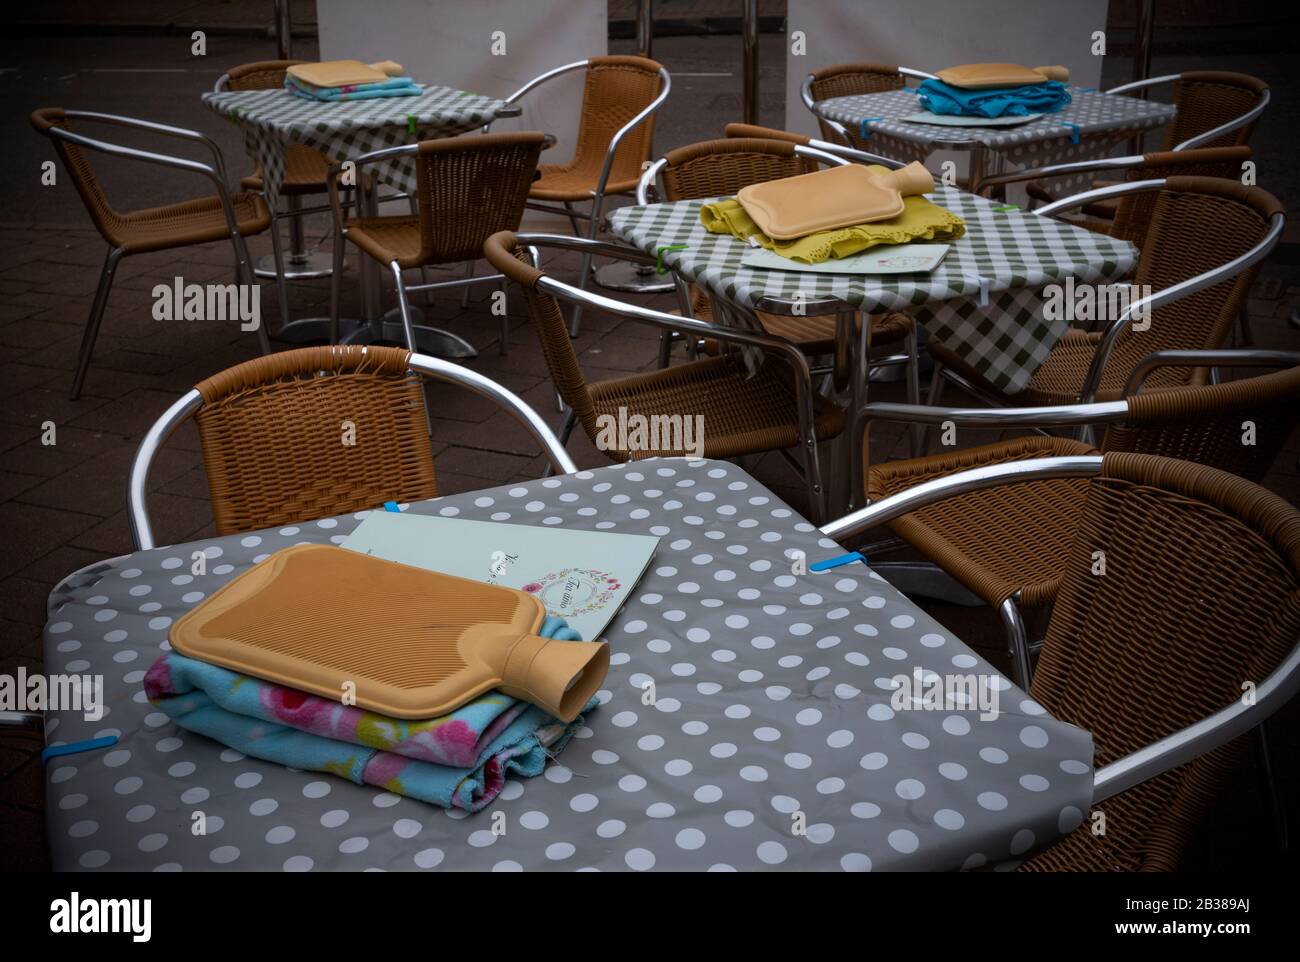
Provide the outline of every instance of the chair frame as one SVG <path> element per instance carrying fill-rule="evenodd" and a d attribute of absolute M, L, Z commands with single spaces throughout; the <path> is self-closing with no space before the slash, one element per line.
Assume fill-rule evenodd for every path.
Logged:
<path fill-rule="evenodd" d="M 1115 761 L 1094 772 L 1094 803 L 1100 802 L 1192 760 L 1258 727 L 1300 691 L 1300 644 L 1296 645 L 1282 662 L 1257 686 L 1255 701 L 1248 705 L 1241 699 L 1195 723 Z M 1007 483 L 1056 478 L 1094 478 L 1102 469 L 1103 455 L 1033 459 L 972 469 L 929 481 L 863 508 L 821 527 L 823 535 L 842 542 L 872 527 L 953 496 Z"/>
<path fill-rule="evenodd" d="M 617 150 L 624 137 L 656 113 L 671 92 L 671 74 L 661 65 L 658 71 L 660 79 L 660 91 L 650 103 L 622 126 L 609 141 L 596 186 L 592 192 L 590 212 L 584 213 L 573 209 L 572 202 L 565 202 L 559 208 L 533 200 L 527 202 L 525 208 L 549 213 L 565 215 L 569 220 L 575 236 L 583 236 L 578 221 L 587 220 L 589 225 L 586 236 L 595 240 L 601 228 L 608 180 Z M 588 58 L 554 68 L 530 80 L 503 100 L 508 104 L 514 104 L 530 91 L 555 78 L 577 70 L 587 70 L 592 63 Z M 591 270 L 592 254 L 583 254 L 579 287 L 585 290 Z M 581 306 L 575 303 L 570 321 L 570 335 L 577 338 L 580 328 Z"/>
<path fill-rule="evenodd" d="M 1119 317 L 1109 323 L 1097 345 L 1078 397 L 1081 403 L 1091 403 L 1095 398 L 1107 363 L 1118 339 L 1137 315 L 1211 287 L 1244 271 L 1264 260 L 1278 242 L 1286 224 L 1285 213 L 1279 212 L 1269 217 L 1269 227 L 1263 239 L 1246 252 L 1223 264 L 1134 301 Z M 1031 211 L 1037 216 L 1046 217 L 1096 201 L 1165 188 L 1166 178 L 1116 184 L 1079 193 Z M 950 380 L 968 392 L 996 406 L 1006 407 L 1006 400 L 983 390 L 960 375 L 936 363 L 931 385 L 929 401 L 937 404 L 941 379 Z M 1089 434 L 1085 425 L 1080 437 L 1088 441 Z"/>
<path fill-rule="evenodd" d="M 1101 158 L 1069 162 L 987 176 L 979 183 L 979 194 L 984 197 L 989 189 L 1037 179 L 1088 173 L 1130 170 L 1148 165 L 1148 154 L 1137 154 L 1117 157 Z M 1080 196 L 1083 192 L 1052 202 L 1059 203 Z"/>
<path fill-rule="evenodd" d="M 812 89 L 816 74 L 810 72 L 801 83 L 799 94 L 801 101 L 805 107 L 818 121 L 822 122 L 844 138 L 846 144 L 850 145 L 854 142 L 851 134 L 841 123 L 822 116 L 816 109 L 816 102 L 813 98 Z M 937 75 L 919 69 L 900 66 L 896 71 L 905 81 L 910 78 L 920 80 L 937 79 Z"/>
<path fill-rule="evenodd" d="M 1220 136 L 1254 123 L 1264 112 L 1271 100 L 1271 92 L 1266 88 L 1262 93 L 1258 104 L 1237 118 L 1186 140 L 1170 148 L 1175 152 L 1203 146 L 1212 142 Z M 1144 91 L 1156 86 L 1177 82 L 1182 78 L 1182 74 L 1172 74 L 1130 82 L 1104 91 L 1109 95 L 1127 95 L 1137 91 Z"/>
<path fill-rule="evenodd" d="M 460 385 L 501 406 L 515 417 L 539 443 L 552 466 L 563 474 L 570 474 L 578 470 L 562 444 L 538 413 L 514 393 L 498 383 L 468 368 L 432 356 L 412 353 L 407 363 L 409 369 L 428 378 Z M 190 390 L 171 405 L 146 432 L 134 456 L 128 482 L 128 514 L 136 551 L 157 547 L 147 508 L 147 492 L 148 476 L 156 455 L 171 434 L 202 407 L 204 399 L 196 387 Z"/>
<path fill-rule="evenodd" d="M 789 459 L 803 475 L 813 513 L 826 516 L 826 491 L 822 481 L 814 423 L 813 386 L 807 358 L 792 342 L 751 329 L 715 324 L 689 316 L 674 315 L 627 303 L 565 283 L 543 272 L 536 286 L 543 293 L 575 305 L 584 305 L 630 320 L 652 325 L 663 331 L 679 331 L 697 338 L 711 337 L 725 343 L 758 348 L 786 359 L 791 365 L 795 380 L 796 406 L 800 454 L 798 460 Z M 515 233 L 516 243 L 529 250 L 535 267 L 539 262 L 538 247 L 554 247 L 645 264 L 656 264 L 656 257 L 638 249 L 587 238 L 541 233 Z M 568 407 L 560 435 L 561 441 L 566 443 L 576 424 L 576 413 Z M 736 305 L 724 304 L 724 309 L 744 315 L 758 328 L 756 318 Z"/>
<path fill-rule="evenodd" d="M 363 166 L 399 156 L 418 156 L 421 146 L 417 143 L 386 148 L 362 154 L 331 166 L 327 176 L 329 204 L 335 227 L 334 261 L 331 284 L 329 324 L 329 344 L 339 343 L 339 327 L 342 273 L 346 247 L 347 230 L 339 195 L 338 177 L 349 165 L 359 176 Z M 401 265 L 392 260 L 387 266 L 395 281 L 401 320 L 408 348 L 417 352 L 416 331 L 433 332 L 452 341 L 463 351 L 459 356 L 474 357 L 478 352 L 467 342 L 450 332 L 414 323 L 408 293 L 456 288 L 468 288 L 473 285 L 494 282 L 505 292 L 505 279 L 502 274 L 472 275 L 473 261 L 467 264 L 467 274 L 464 278 L 410 285 L 404 282 Z M 500 353 L 505 354 L 509 331 L 509 315 L 504 313 L 501 317 Z M 364 336 L 367 329 L 363 326 L 344 339 L 342 343 L 350 343 Z M 549 133 L 545 138 L 543 149 L 556 141 Z M 358 256 L 370 256 L 362 250 Z"/>
<path fill-rule="evenodd" d="M 220 148 L 214 140 L 200 132 L 126 116 L 83 110 L 63 110 L 64 117 L 70 120 L 104 124 L 149 132 L 201 144 L 212 154 L 213 162 L 208 164 L 182 157 L 131 147 L 52 126 L 44 132 L 51 138 L 119 158 L 154 164 L 199 174 L 214 183 L 224 213 L 236 259 L 236 283 L 257 284 L 245 238 L 239 232 Z M 110 243 L 83 336 L 78 362 L 69 397 L 74 401 L 80 396 L 110 292 L 117 263 L 129 252 Z M 258 323 L 258 336 L 263 355 L 271 352 L 265 323 Z M 279 247 L 273 232 L 273 246 Z"/>
<path fill-rule="evenodd" d="M 1146 377 L 1161 366 L 1300 367 L 1300 352 L 1273 350 L 1216 349 L 1212 350 L 1165 350 L 1151 353 L 1134 368 L 1121 400 L 1027 407 L 964 408 L 887 402 L 868 402 L 850 430 L 862 432 L 870 421 L 881 420 L 928 426 L 949 422 L 956 426 L 986 429 L 1034 429 L 1091 426 L 1102 424 L 1123 424 L 1129 412 L 1129 397 L 1139 392 Z M 897 570 L 919 586 L 916 592 L 962 603 L 975 596 L 953 582 L 943 569 L 929 561 L 874 564 L 883 571 Z M 1027 638 L 1017 593 L 1004 600 L 998 610 L 1005 628 L 1018 682 L 1026 688 L 1032 676 L 1031 653 L 1042 645 Z M 855 476 L 858 491 L 862 489 L 863 479 Z"/>
<path fill-rule="evenodd" d="M 724 136 L 728 138 L 743 138 L 750 137 L 783 140 L 814 149 L 855 162 L 885 166 L 891 169 L 899 169 L 906 166 L 905 162 L 844 145 L 793 132 L 734 122 L 728 124 L 724 130 Z"/>

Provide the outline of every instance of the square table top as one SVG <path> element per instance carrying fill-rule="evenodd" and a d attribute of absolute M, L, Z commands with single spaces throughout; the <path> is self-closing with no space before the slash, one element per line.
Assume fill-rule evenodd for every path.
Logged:
<path fill-rule="evenodd" d="M 110 732 L 121 739 L 113 748 L 53 758 L 46 768 L 49 835 L 55 869 L 679 869 L 969 868 L 1021 855 L 1080 825 L 1092 797 L 1092 741 L 1089 733 L 1054 718 L 890 585 L 861 564 L 822 573 L 792 574 L 791 553 L 802 550 L 810 563 L 843 551 L 739 468 L 717 460 L 655 459 L 415 503 L 406 510 L 424 514 L 657 535 L 662 541 L 649 569 L 605 634 L 613 652 L 599 707 L 542 777 L 508 782 L 502 795 L 479 814 L 444 810 L 327 774 L 289 769 L 244 755 L 175 725 L 144 698 L 142 676 L 165 648 L 169 624 L 239 572 L 292 543 L 338 543 L 367 512 L 134 553 L 84 570 L 54 593 L 44 640 L 47 670 L 103 674 L 107 715 L 94 722 L 75 712 L 50 713 L 46 731 L 52 745 Z M 891 709 L 895 675 L 980 673 L 1001 697 L 994 718 L 966 708 Z M 194 550 L 209 558 L 206 575 L 189 574 Z M 205 813 L 207 835 L 191 832 L 193 812 Z M 505 813 L 505 834 L 490 831 L 496 812 Z M 657 686 L 652 705 L 643 700 L 646 680 Z"/>
<path fill-rule="evenodd" d="M 1005 127 L 956 127 L 907 122 L 900 119 L 923 111 L 914 89 L 844 96 L 820 101 L 814 105 L 814 111 L 849 128 L 860 135 L 862 121 L 867 120 L 868 133 L 877 132 L 931 149 L 966 148 L 979 144 L 998 150 L 1048 141 L 1085 140 L 1091 135 L 1121 131 L 1141 131 L 1162 126 L 1175 116 L 1175 106 L 1124 95 L 1108 94 L 1071 85 L 1072 102 L 1060 111 L 1020 125 Z"/>
<path fill-rule="evenodd" d="M 1122 277 L 1135 267 L 1138 250 L 1130 243 L 1018 209 L 997 210 L 1009 206 L 951 187 L 939 186 L 927 197 L 966 221 L 966 235 L 953 242 L 943 261 L 932 273 L 859 276 L 750 268 L 739 263 L 749 247 L 729 234 L 709 233 L 700 222 L 700 209 L 708 200 L 684 201 L 622 208 L 611 214 L 611 230 L 617 237 L 653 254 L 662 246 L 685 244 L 685 249 L 663 252 L 663 262 L 690 279 L 747 308 L 792 315 L 797 307 L 809 314 L 826 313 L 847 305 L 873 313 L 913 308 L 930 302 L 987 297 L 995 292 L 1035 287 L 1070 276 L 1087 283 Z"/>

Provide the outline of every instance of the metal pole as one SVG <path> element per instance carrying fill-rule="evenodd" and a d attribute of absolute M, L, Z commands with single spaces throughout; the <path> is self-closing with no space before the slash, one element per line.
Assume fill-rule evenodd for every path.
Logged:
<path fill-rule="evenodd" d="M 1144 79 L 1150 76 L 1151 64 L 1151 46 L 1154 27 L 1154 0 L 1138 0 L 1134 58 L 1132 76 L 1133 81 Z M 1145 96 L 1145 90 L 1138 95 Z"/>
<path fill-rule="evenodd" d="M 1149 77 L 1151 68 L 1152 42 L 1154 27 L 1154 0 L 1137 0 L 1137 4 L 1132 73 L 1132 80 L 1136 81 Z M 1138 134 L 1129 141 L 1129 153 L 1134 154 L 1143 153 L 1144 135 Z M 1146 99 L 1149 91 L 1145 88 L 1136 92 L 1137 96 Z"/>
<path fill-rule="evenodd" d="M 648 58 L 652 58 L 653 40 L 654 29 L 653 20 L 652 0 L 639 0 L 637 15 L 637 46 L 639 55 Z"/>
<path fill-rule="evenodd" d="M 293 59 L 292 52 L 292 29 L 290 0 L 274 0 L 275 29 L 277 42 L 277 59 L 284 60 Z"/>
<path fill-rule="evenodd" d="M 743 0 L 742 27 L 743 55 L 742 69 L 743 73 L 743 118 L 745 123 L 758 124 L 758 60 L 757 56 L 758 28 L 757 0 Z"/>

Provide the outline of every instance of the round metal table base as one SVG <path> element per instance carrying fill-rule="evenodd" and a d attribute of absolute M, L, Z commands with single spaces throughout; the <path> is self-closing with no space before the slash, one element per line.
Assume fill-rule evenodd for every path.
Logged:
<path fill-rule="evenodd" d="M 674 286 L 671 275 L 661 275 L 656 273 L 654 268 L 623 261 L 619 261 L 601 267 L 594 272 L 596 283 L 607 289 L 624 292 L 639 293 L 661 293 L 673 290 Z"/>
<path fill-rule="evenodd" d="M 341 318 L 339 326 L 341 344 L 369 344 L 383 342 L 405 346 L 406 340 L 399 311 L 393 308 L 377 321 L 369 322 L 351 318 Z M 424 315 L 416 308 L 411 308 L 416 347 L 419 352 L 446 359 L 470 359 L 477 356 L 477 351 L 472 345 L 455 334 L 420 323 Z M 328 342 L 329 319 L 324 317 L 295 320 L 272 335 L 275 340 L 295 344 Z"/>
<path fill-rule="evenodd" d="M 319 251 L 314 251 L 297 256 L 291 255 L 286 256 L 286 280 L 302 280 L 329 277 L 332 272 L 332 255 Z M 266 278 L 276 278 L 275 262 L 272 255 L 265 255 L 255 260 L 255 276 Z"/>

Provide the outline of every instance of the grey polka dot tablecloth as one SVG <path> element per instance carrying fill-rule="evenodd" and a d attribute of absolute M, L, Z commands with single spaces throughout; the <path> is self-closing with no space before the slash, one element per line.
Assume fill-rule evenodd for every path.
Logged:
<path fill-rule="evenodd" d="M 106 749 L 51 758 L 47 765 L 47 821 L 54 868 L 66 870 L 418 870 L 958 869 L 1003 863 L 1045 845 L 1080 824 L 1092 799 L 1092 742 L 1089 733 L 1055 719 L 861 563 L 818 573 L 792 574 L 791 555 L 802 550 L 810 563 L 843 551 L 740 469 L 726 462 L 667 459 L 645 461 L 412 504 L 413 513 L 657 535 L 662 540 L 650 568 L 606 633 L 613 654 L 599 709 L 541 777 L 509 783 L 498 801 L 476 814 L 441 809 L 328 775 L 290 770 L 242 755 L 174 725 L 146 701 L 141 683 L 176 618 L 246 567 L 291 544 L 338 542 L 364 513 L 132 554 L 79 572 L 52 595 L 45 637 L 46 671 L 103 674 L 108 712 L 97 723 L 67 711 L 46 718 L 50 745 L 115 734 L 120 741 Z M 999 693 L 999 712 L 990 720 L 967 708 L 893 710 L 890 706 L 894 675 L 984 673 Z M 190 574 L 196 550 L 207 554 L 206 575 Z M 653 705 L 646 705 L 645 682 L 654 681 Z M 202 811 L 206 834 L 191 831 Z"/>
<path fill-rule="evenodd" d="M 612 233 L 651 254 L 669 246 L 681 248 L 662 251 L 663 262 L 687 278 L 744 307 L 788 315 L 800 303 L 809 315 L 819 313 L 818 304 L 846 305 L 872 313 L 907 309 L 930 334 L 960 355 L 997 388 L 1011 395 L 1022 390 L 1070 325 L 1062 313 L 1047 317 L 1044 287 L 1072 276 L 1081 283 L 1102 284 L 1126 276 L 1137 263 L 1137 249 L 1128 242 L 1013 208 L 950 187 L 939 186 L 927 197 L 965 220 L 966 235 L 950 244 L 944 260 L 929 274 L 861 275 L 818 273 L 751 268 L 740 264 L 747 245 L 730 235 L 709 233 L 700 222 L 700 209 L 708 200 L 687 201 L 620 208 L 611 217 Z"/>
<path fill-rule="evenodd" d="M 903 160 L 923 161 L 935 150 L 968 148 L 981 143 L 1016 168 L 1037 167 L 1109 156 L 1116 146 L 1137 134 L 1167 124 L 1176 114 L 1175 106 L 1122 95 L 1113 95 L 1071 85 L 1072 102 L 1058 112 L 1021 125 L 1006 127 L 956 127 L 907 122 L 901 119 L 923 111 L 915 89 L 846 96 L 821 101 L 814 106 L 815 112 L 847 126 L 860 138 L 866 121 L 867 145 L 872 151 Z M 1081 180 L 1056 182 L 1064 190 L 1083 186 Z"/>
<path fill-rule="evenodd" d="M 451 88 L 429 85 L 417 96 L 371 99 L 346 102 L 314 102 L 280 89 L 207 93 L 202 98 L 209 107 L 241 126 L 248 151 L 259 163 L 269 204 L 275 205 L 286 170 L 285 151 L 288 144 L 299 143 L 315 149 L 336 162 L 384 148 L 463 134 L 503 116 L 518 116 L 519 108 L 496 99 Z M 383 183 L 407 193 L 415 190 L 415 168 L 409 157 L 380 161 L 371 169 Z"/>

